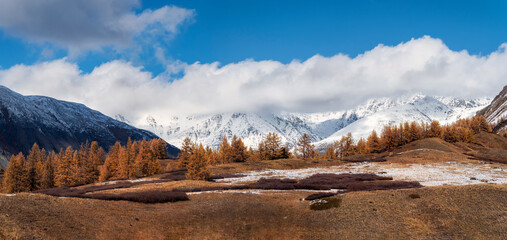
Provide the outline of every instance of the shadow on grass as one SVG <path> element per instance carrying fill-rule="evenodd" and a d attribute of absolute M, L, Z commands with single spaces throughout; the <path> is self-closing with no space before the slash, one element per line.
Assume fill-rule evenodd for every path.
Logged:
<path fill-rule="evenodd" d="M 123 181 L 119 181 L 115 183 L 111 183 L 99 185 L 95 185 L 86 187 L 76 187 L 66 186 L 35 191 L 35 193 L 40 193 L 52 196 L 61 197 L 69 197 L 93 199 L 108 200 L 112 200 L 117 201 L 121 200 L 145 203 L 155 203 L 172 202 L 188 200 L 188 196 L 184 192 L 166 191 L 153 191 L 131 192 L 116 194 L 107 194 L 103 193 L 89 194 L 90 193 L 108 190 L 125 188 L 129 188 L 133 186 L 154 183 L 168 182 L 172 180 L 152 180 L 148 181 L 141 181 L 137 182 Z"/>

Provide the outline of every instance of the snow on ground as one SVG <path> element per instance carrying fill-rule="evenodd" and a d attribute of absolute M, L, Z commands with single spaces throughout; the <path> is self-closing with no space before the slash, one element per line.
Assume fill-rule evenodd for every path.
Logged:
<path fill-rule="evenodd" d="M 465 185 L 483 183 L 507 184 L 507 168 L 501 165 L 491 164 L 487 164 L 480 162 L 448 162 L 444 163 L 412 164 L 386 163 L 349 163 L 341 166 L 337 166 L 318 168 L 310 168 L 291 170 L 272 170 L 256 171 L 245 173 L 246 177 L 234 178 L 228 178 L 217 180 L 219 182 L 234 184 L 256 181 L 262 178 L 279 178 L 302 179 L 318 173 L 332 173 L 336 174 L 347 173 L 371 173 L 386 176 L 391 176 L 395 180 L 414 181 L 418 181 L 424 186 L 455 185 Z"/>
<path fill-rule="evenodd" d="M 253 190 L 248 189 L 250 190 L 214 190 L 210 191 L 190 192 L 185 193 L 188 195 L 197 195 L 205 193 L 233 193 L 252 194 L 258 194 L 256 195 L 269 193 L 276 194 L 283 194 L 287 192 L 288 190 L 267 190 L 263 189 Z M 294 190 L 289 190 L 290 191 L 295 192 L 293 191 L 306 192 L 313 192 L 317 193 L 328 192 L 343 192 L 343 190 L 341 189 L 321 190 L 317 190 L 297 189 L 292 189 Z"/>

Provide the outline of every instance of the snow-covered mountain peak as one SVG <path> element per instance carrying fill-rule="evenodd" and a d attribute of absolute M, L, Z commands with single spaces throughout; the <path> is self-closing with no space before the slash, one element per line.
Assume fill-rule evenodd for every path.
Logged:
<path fill-rule="evenodd" d="M 224 135 L 230 138 L 234 135 L 243 138 L 247 146 L 256 147 L 263 137 L 269 132 L 275 132 L 280 136 L 283 142 L 293 146 L 303 133 L 308 133 L 316 144 L 328 143 L 340 138 L 346 133 L 351 132 L 355 138 L 364 137 L 374 129 L 378 130 L 387 124 L 398 124 L 407 121 L 422 121 L 429 122 L 433 120 L 437 120 L 445 124 L 464 117 L 469 117 L 489 103 L 491 99 L 468 99 L 433 97 L 419 93 L 393 98 L 384 98 L 372 99 L 354 109 L 349 110 L 312 113 L 284 112 L 276 114 L 229 113 L 206 115 L 195 115 L 183 117 L 170 117 L 164 122 L 155 119 L 148 121 L 141 126 L 154 132 L 170 143 L 179 146 L 185 137 L 189 137 L 194 141 L 217 148 Z"/>

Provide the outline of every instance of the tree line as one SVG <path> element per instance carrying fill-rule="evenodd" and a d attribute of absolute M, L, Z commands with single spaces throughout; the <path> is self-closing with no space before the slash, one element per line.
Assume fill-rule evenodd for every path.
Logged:
<path fill-rule="evenodd" d="M 257 149 L 246 148 L 241 138 L 234 135 L 230 144 L 225 134 L 217 150 L 192 142 L 189 137 L 184 139 L 178 162 L 178 167 L 188 169 L 187 178 L 200 180 L 209 178 L 208 166 L 227 163 L 292 158 L 307 159 L 338 159 L 357 154 L 378 153 L 391 150 L 403 145 L 420 139 L 437 137 L 449 142 L 474 142 L 474 135 L 482 131 L 492 132 L 491 126 L 482 115 L 469 119 L 461 119 L 452 124 L 443 126 L 436 120 L 429 123 L 406 122 L 397 126 L 385 126 L 380 136 L 374 129 L 367 139 L 361 138 L 356 142 L 350 133 L 328 146 L 324 154 L 317 151 L 312 143 L 311 137 L 305 133 L 299 138 L 294 148 L 294 154 L 290 151 L 288 145 L 282 145 L 280 137 L 275 133 L 269 132 L 258 145 Z"/>
<path fill-rule="evenodd" d="M 460 142 L 475 143 L 475 134 L 482 132 L 492 132 L 492 127 L 483 116 L 477 116 L 469 119 L 460 119 L 454 123 L 442 126 L 438 121 L 433 121 L 429 123 L 406 122 L 397 126 L 386 125 L 379 136 L 374 129 L 367 139 L 362 138 L 355 142 L 350 133 L 344 136 L 338 141 L 335 142 L 328 147 L 323 157 L 329 159 L 341 159 L 345 157 L 357 154 L 361 154 L 378 153 L 392 150 L 398 147 L 417 140 L 425 138 L 439 138 L 449 143 Z"/>
<path fill-rule="evenodd" d="M 5 192 L 18 192 L 31 191 L 55 187 L 86 184 L 113 179 L 129 179 L 141 177 L 154 174 L 161 172 L 161 167 L 158 158 L 166 158 L 166 142 L 160 139 L 133 141 L 129 138 L 127 144 L 123 147 L 118 141 L 114 144 L 106 155 L 105 151 L 95 141 L 83 143 L 76 151 L 70 146 L 64 150 L 62 149 L 57 153 L 53 151 L 48 152 L 43 148 L 41 148 L 35 143 L 26 157 L 21 153 L 12 156 L 4 175 L 3 186 Z"/>
<path fill-rule="evenodd" d="M 328 146 L 324 154 L 318 152 L 312 143 L 312 138 L 306 133 L 302 135 L 294 147 L 293 153 L 287 144 L 283 145 L 280 136 L 273 132 L 268 133 L 258 145 L 256 149 L 246 147 L 242 139 L 234 135 L 231 141 L 224 135 L 218 149 L 213 149 L 200 143 L 192 142 L 189 137 L 184 139 L 178 159 L 177 168 L 187 168 L 187 179 L 193 179 L 204 180 L 210 177 L 209 166 L 237 162 L 297 158 L 306 160 L 311 159 L 339 159 L 356 154 L 381 153 L 420 139 L 436 137 L 449 142 L 474 142 L 474 135 L 482 131 L 491 132 L 492 128 L 483 116 L 479 116 L 469 119 L 461 119 L 452 124 L 442 126 L 437 120 L 429 123 L 406 122 L 397 126 L 385 126 L 380 136 L 373 130 L 367 139 L 361 138 L 356 142 L 350 133 Z M 166 157 L 166 142 L 160 139 L 133 141 L 130 138 L 125 146 L 117 142 L 110 148 L 108 154 L 95 142 L 82 144 L 79 149 L 75 150 L 69 146 L 66 150 L 61 149 L 57 154 L 53 151 L 49 153 L 34 144 L 26 158 L 22 153 L 12 156 L 4 177 L 3 186 L 6 192 L 30 191 L 54 187 L 91 183 L 116 179 L 132 179 L 160 173 L 162 169 L 158 160 Z M 173 166 L 169 164 L 167 170 L 172 170 Z"/>

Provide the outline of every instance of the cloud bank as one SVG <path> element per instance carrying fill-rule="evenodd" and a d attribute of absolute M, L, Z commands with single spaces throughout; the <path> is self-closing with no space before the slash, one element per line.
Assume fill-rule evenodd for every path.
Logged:
<path fill-rule="evenodd" d="M 134 10 L 140 7 L 140 0 L 42 0 L 38 1 L 26 0 L 2 0 L 0 11 L 0 27 L 4 28 L 9 34 L 21 37 L 31 42 L 49 42 L 62 46 L 72 52 L 79 52 L 87 50 L 97 50 L 105 46 L 111 46 L 120 48 L 128 46 L 135 37 L 141 34 L 163 36 L 177 33 L 177 27 L 194 16 L 194 11 L 173 6 L 167 6 L 154 10 L 145 10 L 137 15 Z"/>
<path fill-rule="evenodd" d="M 144 123 L 147 116 L 151 115 L 161 122 L 175 115 L 202 114 L 225 112 L 259 112 L 298 111 L 311 112 L 344 110 L 362 103 L 371 98 L 397 96 L 418 92 L 430 95 L 468 97 L 495 96 L 507 82 L 507 44 L 503 44 L 498 50 L 486 56 L 471 55 L 465 51 L 451 51 L 441 40 L 428 37 L 423 37 L 393 46 L 380 45 L 354 58 L 341 54 L 330 57 L 316 55 L 302 62 L 295 60 L 287 64 L 274 61 L 261 61 L 247 60 L 222 66 L 218 63 L 204 64 L 199 63 L 168 66 L 168 69 L 183 69 L 183 77 L 176 79 L 168 79 L 169 73 L 156 76 L 126 61 L 112 61 L 96 67 L 91 73 L 83 74 L 77 65 L 64 59 L 30 65 L 19 65 L 0 71 L 0 84 L 24 94 L 44 95 L 71 101 L 81 102 L 110 116 L 122 114 L 136 124 Z"/>

